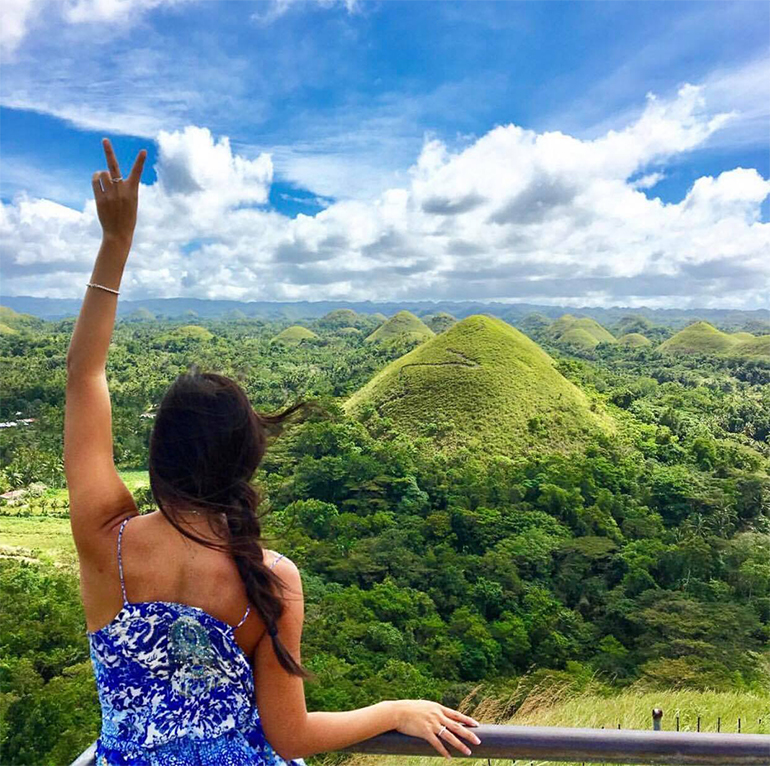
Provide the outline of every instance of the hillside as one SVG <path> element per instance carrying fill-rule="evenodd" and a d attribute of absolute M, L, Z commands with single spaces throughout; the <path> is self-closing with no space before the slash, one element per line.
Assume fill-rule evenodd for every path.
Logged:
<path fill-rule="evenodd" d="M 688 326 L 660 345 L 661 352 L 678 355 L 697 354 L 705 354 L 752 357 L 770 357 L 770 335 L 754 336 L 747 332 L 738 332 L 733 334 L 725 333 L 705 321 L 701 321 Z"/>
<path fill-rule="evenodd" d="M 173 345 L 184 344 L 192 342 L 206 342 L 211 340 L 215 337 L 207 328 L 197 325 L 183 325 L 159 336 L 156 341 L 158 344 Z"/>
<path fill-rule="evenodd" d="M 613 335 L 595 320 L 588 317 L 575 317 L 569 314 L 565 314 L 554 322 L 547 328 L 546 333 L 553 341 L 565 345 L 570 345 L 585 350 L 589 350 L 595 347 L 600 343 L 615 343 L 616 339 Z"/>
<path fill-rule="evenodd" d="M 303 340 L 314 339 L 318 337 L 316 334 L 307 328 L 297 325 L 293 325 L 283 330 L 271 339 L 271 343 L 292 346 L 299 345 Z"/>
<path fill-rule="evenodd" d="M 323 328 L 334 329 L 339 329 L 345 327 L 355 326 L 359 321 L 359 316 L 353 309 L 337 309 L 330 312 L 325 315 L 318 320 L 318 326 Z"/>
<path fill-rule="evenodd" d="M 624 335 L 618 339 L 618 343 L 622 345 L 634 348 L 639 347 L 651 346 L 652 342 L 643 334 L 636 332 L 632 332 Z"/>
<path fill-rule="evenodd" d="M 423 322 L 409 311 L 400 311 L 379 327 L 366 338 L 366 342 L 384 342 L 402 336 L 422 340 L 433 337 L 435 333 Z"/>
<path fill-rule="evenodd" d="M 39 328 L 43 323 L 40 319 L 30 314 L 20 313 L 6 306 L 0 306 L 0 323 L 4 329 L 0 331 L 3 334 L 13 334 L 23 329 L 30 329 Z"/>
<path fill-rule="evenodd" d="M 457 322 L 457 319 L 452 315 L 445 312 L 439 312 L 434 314 L 430 314 L 423 317 L 422 320 L 434 333 L 438 334 L 448 329 Z"/>
<path fill-rule="evenodd" d="M 611 429 L 609 418 L 592 413 L 587 396 L 557 372 L 550 357 L 536 344 L 520 332 L 498 318 L 475 314 L 390 364 L 342 405 L 348 414 L 359 415 L 372 406 L 382 415 L 393 419 L 397 428 L 415 436 L 431 434 L 439 446 L 451 448 L 467 445 L 489 452 L 514 454 L 526 449 L 542 447 L 551 450 L 567 450 L 594 437 L 599 432 Z"/>

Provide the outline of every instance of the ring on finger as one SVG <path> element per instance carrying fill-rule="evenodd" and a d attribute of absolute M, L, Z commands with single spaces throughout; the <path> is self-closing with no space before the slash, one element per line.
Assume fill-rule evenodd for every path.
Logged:
<path fill-rule="evenodd" d="M 446 724 L 445 726 L 444 724 L 437 734 L 437 737 L 441 738 L 441 737 L 443 733 L 447 728 Z"/>

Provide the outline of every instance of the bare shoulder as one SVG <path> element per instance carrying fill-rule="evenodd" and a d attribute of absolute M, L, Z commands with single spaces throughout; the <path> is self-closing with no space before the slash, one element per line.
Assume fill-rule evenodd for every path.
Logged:
<path fill-rule="evenodd" d="M 296 566 L 292 560 L 286 555 L 270 549 L 265 548 L 263 549 L 264 557 L 264 562 L 268 567 L 272 567 L 277 571 L 279 570 L 286 571 L 290 569 L 296 569 Z"/>

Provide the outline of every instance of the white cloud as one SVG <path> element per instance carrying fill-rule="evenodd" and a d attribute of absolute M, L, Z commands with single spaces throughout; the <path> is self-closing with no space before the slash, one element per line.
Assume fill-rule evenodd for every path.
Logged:
<path fill-rule="evenodd" d="M 649 98 L 642 116 L 625 127 L 588 141 L 558 132 L 537 133 L 514 125 L 502 125 L 457 151 L 428 138 L 403 183 L 369 200 L 340 200 L 314 215 L 291 219 L 264 208 L 273 175 L 273 162 L 265 152 L 249 160 L 235 153 L 226 136 L 216 141 L 209 130 L 193 126 L 158 134 L 158 182 L 141 188 L 139 222 L 121 293 L 126 297 L 161 296 L 227 297 L 245 299 L 499 299 L 590 304 L 767 306 L 770 287 L 770 224 L 760 222 L 760 205 L 770 192 L 770 182 L 752 168 L 740 168 L 697 180 L 681 202 L 668 204 L 645 195 L 663 170 L 641 176 L 650 162 L 660 166 L 709 140 L 728 120 L 728 115 L 707 110 L 701 90 L 685 85 L 672 100 Z M 4 294 L 79 296 L 98 247 L 99 229 L 92 199 L 79 211 L 21 196 L 1 209 L 0 252 L 3 257 Z"/>
<path fill-rule="evenodd" d="M 137 23 L 145 12 L 162 5 L 178 5 L 191 0 L 64 0 L 60 2 L 53 0 L 3 0 L 3 23 L 0 27 L 0 51 L 7 56 L 12 56 L 23 42 L 37 20 L 43 19 L 49 22 L 53 19 L 58 23 L 75 24 L 104 24 L 130 26 Z"/>
<path fill-rule="evenodd" d="M 645 175 L 633 181 L 632 186 L 638 189 L 650 189 L 657 185 L 662 180 L 666 177 L 664 173 L 658 172 L 654 172 Z"/>
<path fill-rule="evenodd" d="M 361 0 L 269 0 L 267 9 L 263 13 L 257 12 L 252 15 L 252 19 L 262 24 L 270 24 L 287 13 L 290 9 L 299 7 L 310 2 L 316 3 L 322 7 L 327 9 L 339 6 L 344 7 L 350 15 L 355 12 L 361 7 Z"/>
<path fill-rule="evenodd" d="M 39 11 L 43 3 L 38 0 L 4 0 L 3 7 L 3 22 L 0 26 L 0 50 L 7 53 L 12 53 L 19 45 L 25 36 L 30 22 Z"/>

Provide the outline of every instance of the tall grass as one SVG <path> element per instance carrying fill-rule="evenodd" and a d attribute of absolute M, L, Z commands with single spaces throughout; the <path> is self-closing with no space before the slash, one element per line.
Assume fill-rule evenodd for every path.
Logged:
<path fill-rule="evenodd" d="M 664 712 L 661 729 L 674 732 L 678 715 L 680 732 L 696 732 L 700 716 L 700 731 L 716 732 L 719 718 L 722 733 L 736 733 L 740 717 L 742 733 L 770 734 L 770 689 L 767 694 L 667 689 L 659 691 L 630 687 L 620 693 L 609 693 L 607 686 L 592 678 L 574 679 L 561 674 L 545 674 L 540 682 L 524 676 L 513 689 L 501 694 L 491 693 L 482 686 L 476 687 L 455 707 L 484 724 L 498 724 L 590 728 L 652 730 L 652 708 L 661 708 Z M 405 766 L 404 756 L 372 756 L 354 755 L 345 766 Z M 446 759 L 410 756 L 408 766 L 437 766 Z M 487 759 L 464 758 L 456 749 L 449 747 L 452 757 L 463 757 L 463 766 L 488 766 Z M 516 760 L 516 766 L 557 766 L 556 762 Z M 491 766 L 509 766 L 509 759 L 494 759 Z M 583 761 L 575 761 L 583 766 L 595 766 Z"/>

